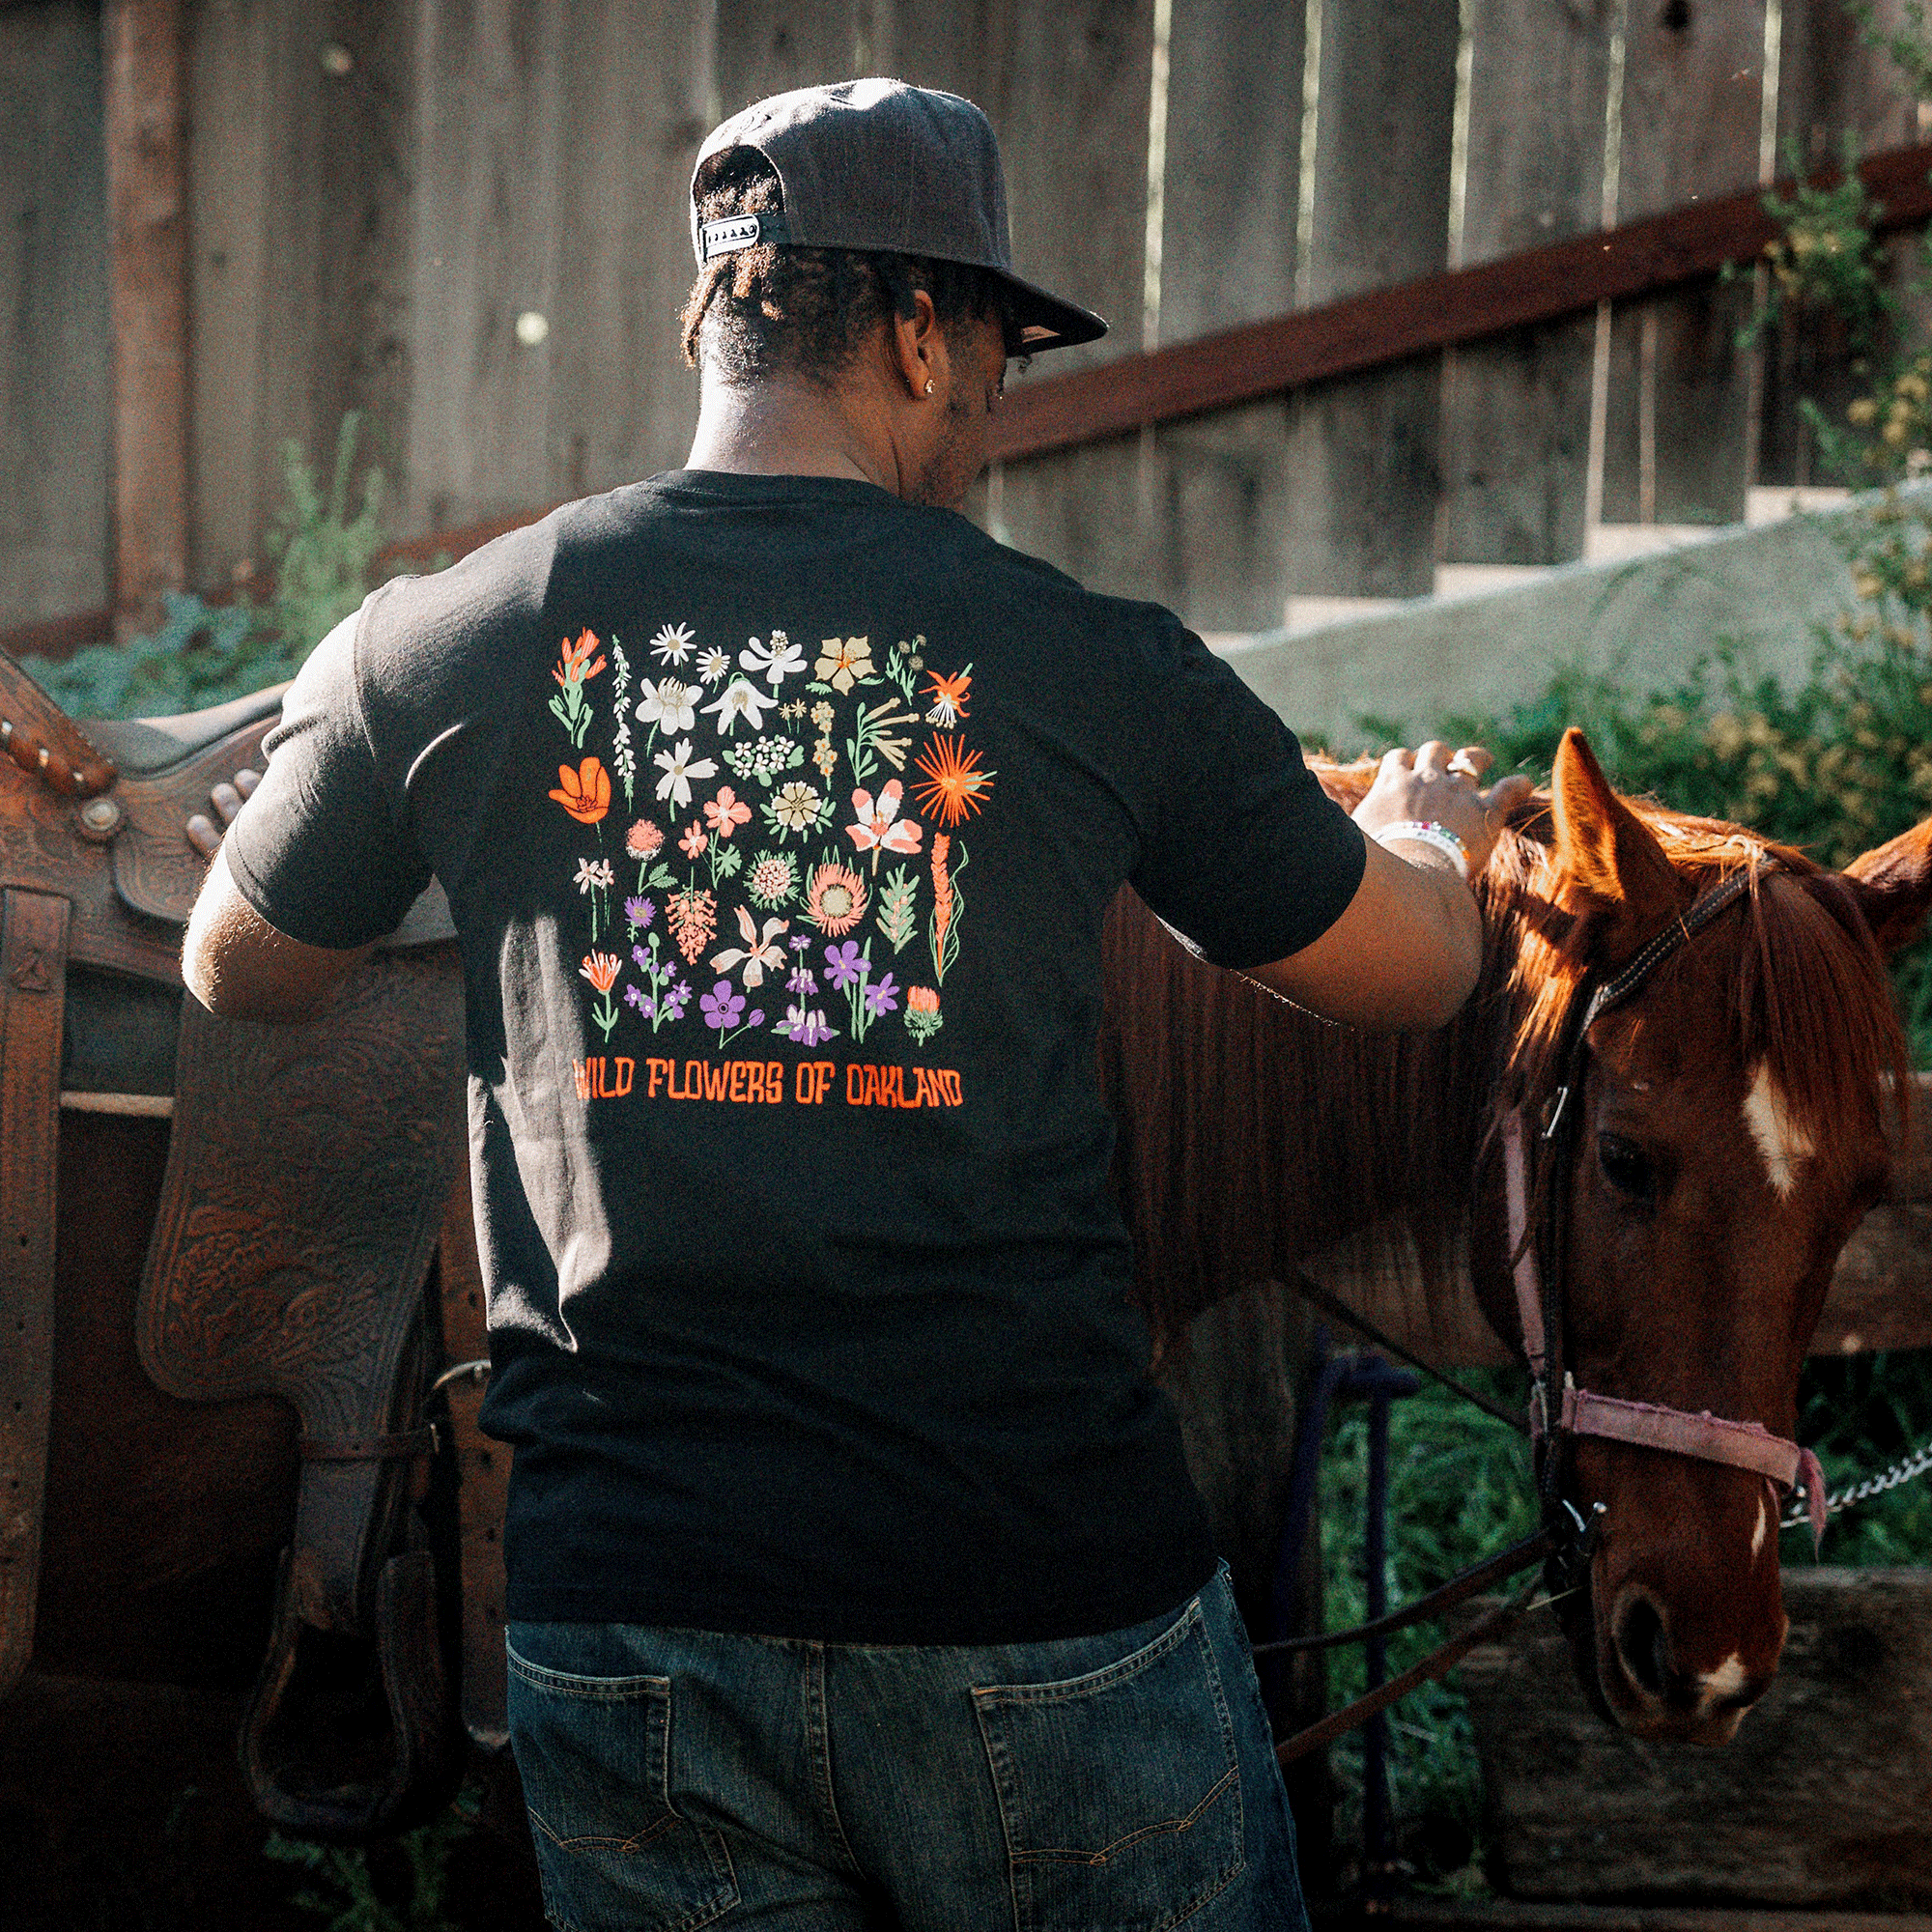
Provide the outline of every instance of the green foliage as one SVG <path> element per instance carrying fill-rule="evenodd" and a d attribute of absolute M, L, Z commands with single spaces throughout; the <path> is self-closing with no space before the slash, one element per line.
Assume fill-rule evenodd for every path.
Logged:
<path fill-rule="evenodd" d="M 1918 100 L 1932 99 L 1932 31 L 1922 0 L 1902 0 L 1903 24 L 1891 29 L 1879 19 L 1875 0 L 1844 0 L 1846 12 L 1852 16 L 1866 43 L 1886 53 Z"/>
<path fill-rule="evenodd" d="M 1763 251 L 1770 275 L 1767 299 L 1740 334 L 1740 347 L 1753 348 L 1767 330 L 1778 325 L 1813 323 L 1826 316 L 1842 324 L 1854 353 L 1864 356 L 1878 350 L 1900 315 L 1900 302 L 1888 284 L 1886 255 L 1874 233 L 1883 206 L 1872 201 L 1856 171 L 1858 153 L 1855 138 L 1848 136 L 1844 147 L 1842 179 L 1825 185 L 1805 180 L 1802 152 L 1794 142 L 1787 149 L 1786 160 L 1796 182 L 1788 199 L 1767 194 L 1761 205 L 1782 231 Z"/>
<path fill-rule="evenodd" d="M 327 1932 L 462 1932 L 448 1911 L 449 1869 L 475 1825 L 478 1805 L 473 1792 L 466 1791 L 452 1807 L 438 1818 L 384 1845 L 368 1849 L 323 1845 L 271 1833 L 263 1849 L 267 1858 L 298 1867 L 309 1881 L 290 1896 L 292 1904 L 327 1922 Z"/>
<path fill-rule="evenodd" d="M 1531 1533 L 1538 1523 L 1535 1492 L 1524 1442 L 1504 1425 L 1430 1383 L 1415 1395 L 1392 1406 L 1390 1421 L 1390 1526 L 1388 1602 L 1394 1607 L 1424 1594 L 1463 1567 Z M 1430 1877 L 1441 1879 L 1479 1861 L 1482 1829 L 1481 1789 L 1465 1700 L 1452 1682 L 1426 1685 L 1389 1713 L 1387 1759 L 1393 1816 L 1403 1828 L 1406 1850 Z M 1362 1549 L 1368 1450 L 1367 1409 L 1352 1404 L 1337 1410 L 1330 1424 L 1321 1471 L 1321 1546 L 1327 1628 L 1343 1629 L 1365 1620 L 1367 1597 Z M 1330 1766 L 1343 1794 L 1342 1839 L 1359 1841 L 1362 1770 L 1362 1737 L 1358 1730 L 1333 1747 Z M 1366 1689 L 1364 1652 L 1353 1644 L 1330 1655 L 1329 1703 L 1336 1708 Z M 1442 1639 L 1439 1628 L 1427 1625 L 1390 1637 L 1386 1657 L 1390 1675 L 1409 1666 Z M 1506 1404 L 1520 1400 L 1520 1378 L 1497 1371 L 1470 1378 Z"/>
<path fill-rule="evenodd" d="M 359 427 L 359 414 L 351 411 L 339 425 L 332 471 L 327 492 L 322 490 L 298 443 L 291 440 L 281 448 L 285 499 L 272 518 L 264 546 L 275 568 L 275 587 L 263 611 L 264 626 L 300 658 L 359 605 L 368 588 L 382 536 L 378 522 L 385 487 L 383 469 L 371 464 L 362 474 L 358 508 L 351 515 L 350 502 Z"/>
<path fill-rule="evenodd" d="M 213 608 L 195 594 L 163 593 L 164 620 L 158 629 L 123 646 L 92 645 L 63 662 L 32 658 L 23 661 L 28 673 L 71 716 L 116 718 L 161 715 L 211 706 L 291 678 L 329 628 L 358 607 L 367 591 L 381 537 L 376 524 L 384 487 L 381 470 L 371 466 L 363 475 L 357 508 L 350 510 L 358 423 L 352 412 L 340 424 L 330 483 L 325 491 L 295 441 L 283 445 L 284 500 L 275 512 L 265 546 L 278 566 L 271 595 Z"/>
<path fill-rule="evenodd" d="M 62 663 L 28 657 L 23 668 L 70 715 L 79 717 L 127 717 L 169 714 L 216 703 L 294 674 L 276 641 L 262 631 L 256 611 L 245 604 L 213 609 L 191 594 L 163 593 L 164 618 L 160 628 L 121 647 L 105 644 L 89 646 Z"/>

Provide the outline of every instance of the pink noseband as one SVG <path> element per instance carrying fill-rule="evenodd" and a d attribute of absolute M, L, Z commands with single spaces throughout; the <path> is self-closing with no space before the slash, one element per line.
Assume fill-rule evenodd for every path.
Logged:
<path fill-rule="evenodd" d="M 1826 1524 L 1826 1492 L 1821 1467 L 1813 1452 L 1770 1433 L 1759 1423 L 1738 1421 L 1600 1395 L 1577 1388 L 1566 1373 L 1555 1426 L 1556 1433 L 1613 1440 L 1756 1472 L 1776 1489 L 1790 1493 L 1802 1480 L 1816 1550 Z M 1548 1360 L 1539 1263 L 1530 1228 L 1522 1115 L 1517 1109 L 1503 1120 L 1506 1200 L 1514 1279 L 1525 1352 L 1533 1379 L 1530 1411 L 1532 1436 L 1540 1442 L 1549 1428 L 1547 1383 Z"/>

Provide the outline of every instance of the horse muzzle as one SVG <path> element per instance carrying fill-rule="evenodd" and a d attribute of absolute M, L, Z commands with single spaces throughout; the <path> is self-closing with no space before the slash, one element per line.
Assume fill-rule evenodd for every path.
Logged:
<path fill-rule="evenodd" d="M 1679 1548 L 1634 1560 L 1611 1544 L 1597 1554 L 1587 1589 L 1570 1601 L 1580 1607 L 1567 1628 L 1579 1676 L 1598 1713 L 1636 1739 L 1716 1745 L 1727 1743 L 1775 1678 L 1788 1627 L 1776 1570 L 1728 1579 L 1703 1575 Z"/>

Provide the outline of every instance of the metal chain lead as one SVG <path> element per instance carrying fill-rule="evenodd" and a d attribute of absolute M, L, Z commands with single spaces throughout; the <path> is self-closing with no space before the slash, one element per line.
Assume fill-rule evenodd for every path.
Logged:
<path fill-rule="evenodd" d="M 1864 1503 L 1900 1487 L 1932 1469 L 1932 1437 L 1884 1471 L 1843 1492 L 1828 1494 L 1826 1505 L 1828 1517 Z M 1798 1507 L 1781 1519 L 1780 1528 L 1797 1527 L 1808 1521 L 1804 1511 Z"/>

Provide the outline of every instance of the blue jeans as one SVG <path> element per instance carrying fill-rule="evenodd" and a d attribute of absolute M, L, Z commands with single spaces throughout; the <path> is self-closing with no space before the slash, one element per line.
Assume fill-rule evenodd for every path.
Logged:
<path fill-rule="evenodd" d="M 1251 1661 L 1224 1566 L 1211 1584 L 1179 1610 L 1111 1634 L 1041 1643 L 975 1647 L 845 1645 L 632 1625 L 511 1623 L 509 1718 L 552 1922 L 569 1932 L 688 1932 L 716 1923 L 788 1932 L 1306 1932 L 1293 1828 Z"/>

